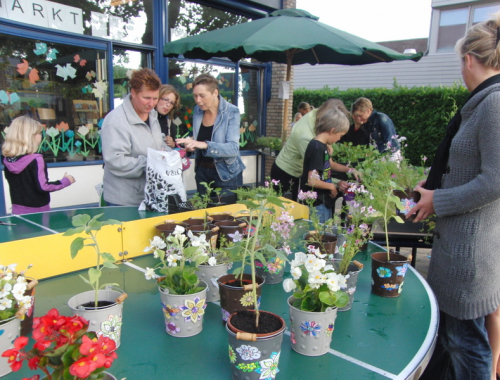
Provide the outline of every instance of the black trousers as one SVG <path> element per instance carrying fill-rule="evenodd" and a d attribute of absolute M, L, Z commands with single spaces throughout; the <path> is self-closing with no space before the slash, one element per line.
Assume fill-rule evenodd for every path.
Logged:
<path fill-rule="evenodd" d="M 292 200 L 297 202 L 298 195 L 300 178 L 295 177 L 290 175 L 280 168 L 278 167 L 276 163 L 273 163 L 270 174 L 272 179 L 280 181 L 278 186 L 273 186 L 275 191 L 279 191 L 281 185 L 281 192 L 284 194 L 290 191 L 292 195 Z"/>

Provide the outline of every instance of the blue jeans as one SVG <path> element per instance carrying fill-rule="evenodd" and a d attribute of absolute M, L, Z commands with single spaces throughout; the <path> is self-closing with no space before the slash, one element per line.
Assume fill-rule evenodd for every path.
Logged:
<path fill-rule="evenodd" d="M 332 210 L 328 208 L 323 204 L 320 205 L 313 208 L 316 210 L 316 214 L 318 218 L 320 223 L 326 223 L 327 220 L 332 218 Z M 314 211 L 310 210 L 310 214 Z"/>
<path fill-rule="evenodd" d="M 235 203 L 237 198 L 235 194 L 229 190 L 235 190 L 243 185 L 242 172 L 241 172 L 235 177 L 228 181 L 222 181 L 219 176 L 216 169 L 207 168 L 198 166 L 196 170 L 195 178 L 197 187 L 197 191 L 200 195 L 204 195 L 207 192 L 205 186 L 200 183 L 204 182 L 208 184 L 213 181 L 215 182 L 211 185 L 212 189 L 218 188 L 222 188 L 222 193 L 221 193 L 224 198 L 222 201 L 226 203 Z M 216 195 L 212 192 L 212 198 Z"/>
<path fill-rule="evenodd" d="M 485 317 L 481 317 L 471 320 L 459 320 L 445 313 L 440 312 L 440 322 L 436 347 L 429 363 L 420 380 L 489 380 L 491 377 L 491 371 L 492 355 L 487 333 L 485 326 Z"/>

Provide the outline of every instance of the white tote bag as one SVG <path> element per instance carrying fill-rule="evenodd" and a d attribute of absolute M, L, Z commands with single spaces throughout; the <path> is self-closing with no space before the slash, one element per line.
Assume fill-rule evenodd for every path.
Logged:
<path fill-rule="evenodd" d="M 178 194 L 184 203 L 187 200 L 185 188 L 182 177 L 182 169 L 181 158 L 179 152 L 174 150 L 168 151 L 157 151 L 148 147 L 146 175 L 145 198 L 139 209 L 146 209 L 161 212 L 168 212 L 168 195 Z"/>

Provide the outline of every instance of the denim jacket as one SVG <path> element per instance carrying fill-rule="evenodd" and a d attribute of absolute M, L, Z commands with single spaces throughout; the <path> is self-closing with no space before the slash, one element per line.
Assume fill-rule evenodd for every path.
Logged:
<path fill-rule="evenodd" d="M 397 134 L 393 123 L 391 119 L 385 114 L 378 112 L 374 110 L 365 124 L 369 129 L 371 135 L 371 139 L 375 142 L 378 149 L 381 153 L 387 150 L 387 143 L 390 142 L 391 144 L 390 150 L 400 150 L 400 145 L 396 138 L 392 138 Z"/>
<path fill-rule="evenodd" d="M 240 114 L 238 108 L 219 96 L 219 102 L 218 113 L 214 124 L 211 141 L 206 141 L 208 145 L 208 149 L 204 150 L 196 149 L 195 171 L 201 155 L 214 158 L 215 167 L 219 176 L 222 181 L 227 181 L 234 178 L 246 168 L 241 159 L 239 150 L 240 130 Z M 194 139 L 196 140 L 200 129 L 203 117 L 203 111 L 195 105 L 193 117 L 193 127 Z"/>

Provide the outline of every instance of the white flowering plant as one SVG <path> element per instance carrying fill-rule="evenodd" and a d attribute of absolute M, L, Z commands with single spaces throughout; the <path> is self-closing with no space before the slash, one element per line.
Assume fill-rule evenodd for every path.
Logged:
<path fill-rule="evenodd" d="M 68 229 L 62 236 L 70 236 L 83 233 L 89 237 L 76 237 L 70 245 L 71 257 L 73 260 L 84 247 L 92 247 L 96 255 L 96 267 L 89 268 L 88 273 L 88 279 L 80 275 L 84 282 L 88 284 L 94 289 L 95 297 L 95 307 L 98 307 L 98 291 L 108 286 L 115 286 L 118 284 L 110 283 L 100 284 L 100 280 L 103 267 L 111 269 L 118 268 L 114 263 L 116 260 L 111 253 L 101 252 L 97 239 L 97 234 L 103 226 L 122 224 L 117 220 L 111 219 L 104 221 L 98 220 L 103 214 L 101 213 L 91 218 L 90 215 L 84 214 L 75 215 L 72 219 L 72 225 L 76 228 Z"/>
<path fill-rule="evenodd" d="M 26 311 L 31 307 L 32 297 L 25 294 L 30 285 L 25 276 L 25 271 L 32 267 L 30 264 L 26 270 L 19 272 L 16 271 L 17 264 L 11 264 L 7 266 L 0 265 L 0 322 L 7 320 L 17 315 L 23 318 Z"/>
<path fill-rule="evenodd" d="M 344 307 L 348 302 L 348 295 L 340 289 L 346 287 L 346 280 L 349 275 L 345 276 L 339 273 L 337 273 L 333 265 L 327 263 L 325 254 L 321 254 L 319 249 L 311 246 L 308 249 L 308 253 L 296 252 L 295 257 L 291 262 L 291 272 L 292 278 L 285 279 L 283 283 L 284 291 L 293 293 L 295 300 L 292 306 L 304 311 L 313 312 L 324 312 L 327 308 L 340 307 Z"/>
<path fill-rule="evenodd" d="M 181 226 L 176 226 L 174 232 L 165 238 L 156 236 L 150 241 L 150 245 L 144 249 L 144 252 L 153 252 L 154 257 L 160 260 L 158 264 L 153 268 L 146 268 L 145 278 L 149 280 L 155 278 L 157 269 L 162 276 L 158 280 L 158 285 L 164 290 L 168 290 L 169 294 L 183 295 L 196 293 L 204 289 L 199 286 L 199 279 L 196 273 L 198 266 L 208 261 L 209 257 L 207 253 L 210 244 L 206 239 L 205 233 L 196 237 L 190 230 L 185 235 L 185 228 Z"/>

